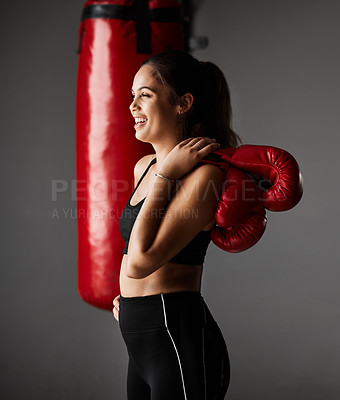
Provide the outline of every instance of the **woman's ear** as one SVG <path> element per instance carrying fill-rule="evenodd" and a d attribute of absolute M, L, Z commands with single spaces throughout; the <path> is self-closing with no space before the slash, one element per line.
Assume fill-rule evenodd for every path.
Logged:
<path fill-rule="evenodd" d="M 181 108 L 181 113 L 187 112 L 191 107 L 193 103 L 194 99 L 192 94 L 191 93 L 187 93 L 183 95 L 182 95 L 180 99 L 180 103 L 182 107 Z"/>

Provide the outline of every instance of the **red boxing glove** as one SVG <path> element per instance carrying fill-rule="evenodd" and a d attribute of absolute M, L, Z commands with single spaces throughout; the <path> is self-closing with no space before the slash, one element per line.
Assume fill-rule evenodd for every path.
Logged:
<path fill-rule="evenodd" d="M 267 220 L 260 193 L 255 183 L 244 173 L 236 168 L 230 167 L 225 177 L 225 185 L 216 211 L 215 218 L 217 225 L 211 230 L 211 238 L 214 244 L 226 251 L 233 253 L 244 251 L 256 244 L 263 234 L 265 230 Z"/>
<path fill-rule="evenodd" d="M 222 159 L 231 165 L 251 174 L 254 179 L 258 180 L 258 186 L 262 192 L 262 198 L 265 208 L 271 211 L 285 211 L 291 209 L 300 201 L 303 191 L 303 179 L 298 164 L 292 155 L 285 150 L 271 146 L 253 145 L 243 145 L 237 148 L 233 148 L 219 149 L 213 153 L 221 155 Z"/>
<path fill-rule="evenodd" d="M 236 148 L 219 149 L 205 158 L 201 162 L 211 163 L 220 167 L 225 173 L 225 186 L 217 208 L 215 218 L 218 225 L 213 228 L 211 232 L 212 241 L 223 250 L 234 253 L 244 251 L 256 244 L 263 234 L 266 227 L 267 218 L 266 217 L 265 208 L 274 211 L 285 211 L 295 206 L 302 197 L 302 176 L 296 160 L 287 152 L 281 149 L 270 146 L 244 145 Z"/>

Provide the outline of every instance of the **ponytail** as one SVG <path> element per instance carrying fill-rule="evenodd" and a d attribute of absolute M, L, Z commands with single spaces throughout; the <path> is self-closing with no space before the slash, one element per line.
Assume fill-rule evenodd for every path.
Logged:
<path fill-rule="evenodd" d="M 221 144 L 221 148 L 232 147 L 236 147 L 242 143 L 242 141 L 238 134 L 232 129 L 232 109 L 229 88 L 223 73 L 216 65 L 210 62 L 200 61 L 201 64 L 205 72 L 206 78 L 206 96 L 207 100 L 205 104 L 208 109 L 205 122 L 206 128 L 206 136 L 215 138 Z"/>

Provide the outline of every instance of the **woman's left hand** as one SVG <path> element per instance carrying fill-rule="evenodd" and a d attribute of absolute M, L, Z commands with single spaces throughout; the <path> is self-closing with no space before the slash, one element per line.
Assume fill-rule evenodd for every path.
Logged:
<path fill-rule="evenodd" d="M 206 137 L 195 137 L 186 139 L 177 144 L 166 157 L 160 167 L 159 173 L 170 179 L 178 180 L 193 169 L 192 168 L 206 156 L 220 147 L 219 143 L 216 143 L 217 140 Z"/>
<path fill-rule="evenodd" d="M 113 312 L 114 317 L 119 323 L 119 311 L 120 297 L 120 293 L 118 296 L 117 295 L 113 301 L 113 306 L 114 306 L 112 310 Z"/>

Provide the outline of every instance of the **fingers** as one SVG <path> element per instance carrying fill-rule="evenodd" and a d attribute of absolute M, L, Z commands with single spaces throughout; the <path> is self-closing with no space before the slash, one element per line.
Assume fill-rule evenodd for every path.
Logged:
<path fill-rule="evenodd" d="M 215 138 L 201 137 L 197 137 L 193 144 L 199 143 L 201 146 L 208 145 L 212 143 L 216 143 L 216 139 Z"/>
<path fill-rule="evenodd" d="M 209 147 L 209 152 L 216 150 L 220 145 L 217 143 L 215 138 L 201 137 L 192 137 L 184 140 L 180 142 L 181 147 L 182 146 L 186 145 L 191 146 L 189 147 L 195 146 L 200 150 L 207 146 L 211 145 L 213 145 Z M 198 143 L 199 145 L 196 144 Z"/>
<path fill-rule="evenodd" d="M 181 144 L 179 145 L 192 145 L 196 143 L 198 141 L 205 139 L 211 140 L 210 138 L 204 137 L 192 137 L 185 139 L 179 143 Z"/>
<path fill-rule="evenodd" d="M 212 138 L 196 138 L 199 139 L 195 141 L 192 145 L 199 154 L 205 156 L 211 152 L 217 150 L 220 146 L 220 144 L 216 142 L 216 139 Z"/>
<path fill-rule="evenodd" d="M 115 306 L 113 309 L 113 314 L 115 319 L 119 322 L 119 312 Z"/>
<path fill-rule="evenodd" d="M 114 307 L 115 307 L 119 310 L 120 299 L 120 295 L 118 295 L 115 299 L 114 297 L 113 303 Z"/>
<path fill-rule="evenodd" d="M 188 143 L 192 140 L 197 138 L 190 138 L 192 137 L 185 139 L 178 144 L 183 145 L 189 144 Z"/>
<path fill-rule="evenodd" d="M 114 306 L 112 310 L 114 316 L 117 321 L 119 322 L 119 309 L 120 299 L 120 295 L 118 295 L 113 301 L 113 306 Z"/>

